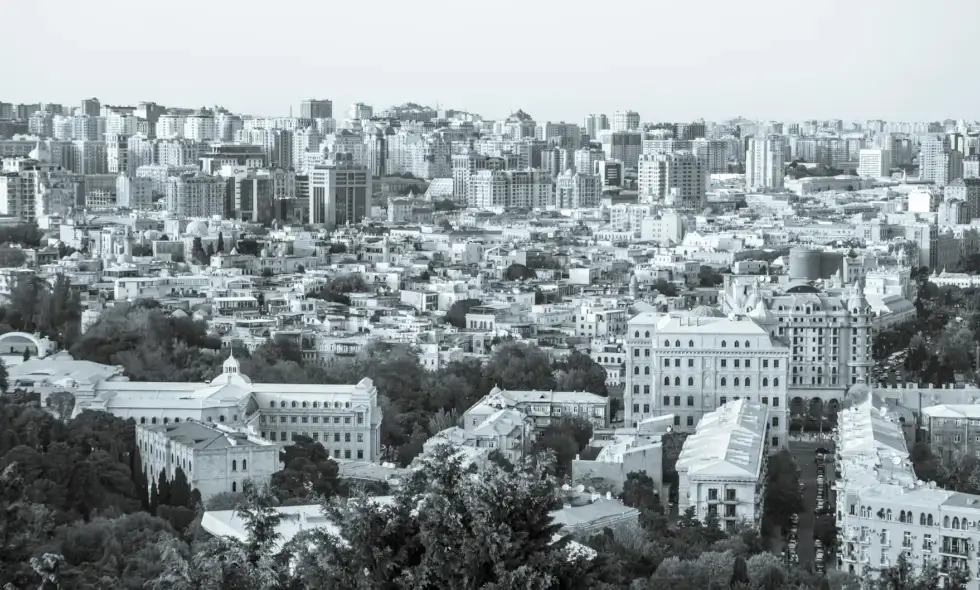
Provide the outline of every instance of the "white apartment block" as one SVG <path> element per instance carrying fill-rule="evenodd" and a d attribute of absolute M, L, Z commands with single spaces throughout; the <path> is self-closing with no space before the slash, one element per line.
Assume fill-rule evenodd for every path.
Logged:
<path fill-rule="evenodd" d="M 576 336 L 591 338 L 605 338 L 622 335 L 626 333 L 628 318 L 627 308 L 612 308 L 596 305 L 583 305 L 573 312 L 571 319 Z"/>
<path fill-rule="evenodd" d="M 766 484 L 770 434 L 768 406 L 743 400 L 726 403 L 706 415 L 700 420 L 694 433 L 686 439 L 676 464 L 678 476 L 678 507 L 681 512 L 693 506 L 697 518 L 703 522 L 710 516 L 718 517 L 723 530 L 733 530 L 738 523 L 747 523 L 757 530 L 761 524 Z"/>
<path fill-rule="evenodd" d="M 979 589 L 980 554 L 977 549 L 980 538 L 980 497 L 937 488 L 935 483 L 918 480 L 912 468 L 902 422 L 862 383 L 849 393 L 852 405 L 840 413 L 835 443 L 836 492 L 838 540 L 838 569 L 856 575 L 876 575 L 881 570 L 895 565 L 902 554 L 918 574 L 927 563 L 938 566 L 942 583 L 955 570 L 963 571 L 970 576 L 965 588 L 975 590 Z"/>
<path fill-rule="evenodd" d="M 781 142 L 771 138 L 750 138 L 746 154 L 745 166 L 746 174 L 746 186 L 752 189 L 782 189 L 784 185 L 783 155 Z"/>
<path fill-rule="evenodd" d="M 573 173 L 568 170 L 555 179 L 555 206 L 559 209 L 569 208 L 578 209 L 598 207 L 602 194 L 601 180 L 598 175 L 593 174 Z"/>
<path fill-rule="evenodd" d="M 201 111 L 184 118 L 184 124 L 183 137 L 196 142 L 207 142 L 212 141 L 218 138 L 217 127 L 213 114 L 209 112 Z"/>
<path fill-rule="evenodd" d="M 242 492 L 245 481 L 250 481 L 259 486 L 268 485 L 272 475 L 279 470 L 279 447 L 274 443 L 226 426 L 189 420 L 165 425 L 136 425 L 136 440 L 144 470 L 150 483 L 155 482 L 161 472 L 172 482 L 178 468 L 185 474 L 192 490 L 199 490 L 203 502 L 222 492 Z"/>
<path fill-rule="evenodd" d="M 607 426 L 608 406 L 608 398 L 586 392 L 564 391 L 527 391 L 505 390 L 495 387 L 465 413 L 473 424 L 482 423 L 486 418 L 499 410 L 508 408 L 516 410 L 523 414 L 534 429 L 542 430 L 553 422 L 563 418 L 578 417 L 591 422 L 594 428 L 603 428 Z"/>
<path fill-rule="evenodd" d="M 168 210 L 179 218 L 224 216 L 227 208 L 228 184 L 225 178 L 212 176 L 199 172 L 184 174 L 178 177 L 171 177 L 167 179 L 166 192 L 166 201 Z"/>
<path fill-rule="evenodd" d="M 467 203 L 469 207 L 487 209 L 524 209 L 545 208 L 554 205 L 554 182 L 549 174 L 541 171 L 528 169 L 529 170 L 479 170 L 471 174 L 467 189 Z"/>
<path fill-rule="evenodd" d="M 690 151 L 682 151 L 671 153 L 659 153 L 640 156 L 638 166 L 638 178 L 639 198 L 647 202 L 656 201 L 677 208 L 700 210 L 706 207 L 708 176 L 701 160 Z"/>
<path fill-rule="evenodd" d="M 730 318 L 714 308 L 700 307 L 691 311 L 672 314 L 641 313 L 629 321 L 626 340 L 627 351 L 624 399 L 624 421 L 628 427 L 651 417 L 673 415 L 675 430 L 692 433 L 701 419 L 729 401 L 742 400 L 770 407 L 771 447 L 775 449 L 787 443 L 788 405 L 787 395 L 790 348 L 771 334 L 765 326 L 765 309 L 757 308 Z"/>
<path fill-rule="evenodd" d="M 606 159 L 605 153 L 601 150 L 590 148 L 582 148 L 574 151 L 573 156 L 573 163 L 576 171 L 583 174 L 596 174 L 595 163 Z"/>
<path fill-rule="evenodd" d="M 616 111 L 612 117 L 611 128 L 612 131 L 634 131 L 639 129 L 640 125 L 640 114 L 631 110 L 626 111 Z"/>
<path fill-rule="evenodd" d="M 875 178 L 887 177 L 890 175 L 891 163 L 891 152 L 886 149 L 861 149 L 859 155 L 858 175 L 862 177 Z"/>

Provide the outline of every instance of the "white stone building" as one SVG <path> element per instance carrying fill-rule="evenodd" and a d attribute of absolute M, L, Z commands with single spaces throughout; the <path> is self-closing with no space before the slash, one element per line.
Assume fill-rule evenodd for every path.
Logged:
<path fill-rule="evenodd" d="M 762 519 L 770 438 L 769 407 L 743 399 L 724 404 L 701 419 L 694 434 L 688 437 L 677 460 L 679 511 L 694 507 L 697 518 L 703 522 L 710 515 L 717 516 L 723 530 L 732 530 L 739 522 L 748 523 L 758 530 Z"/>

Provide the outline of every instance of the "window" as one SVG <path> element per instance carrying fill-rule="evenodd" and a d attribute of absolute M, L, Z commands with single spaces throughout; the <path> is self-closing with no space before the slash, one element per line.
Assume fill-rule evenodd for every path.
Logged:
<path fill-rule="evenodd" d="M 677 358 L 678 359 L 674 359 L 674 367 L 679 368 L 681 365 L 681 359 Z"/>
<path fill-rule="evenodd" d="M 726 359 L 722 359 L 721 362 L 721 367 L 723 368 L 727 368 L 727 361 Z"/>
<path fill-rule="evenodd" d="M 726 348 L 727 346 L 727 344 L 725 340 L 722 340 L 721 343 L 721 348 Z"/>
<path fill-rule="evenodd" d="M 778 387 L 779 385 L 779 380 L 778 378 L 774 378 L 773 381 L 773 385 L 774 387 Z M 774 405 L 779 405 L 775 403 L 774 403 Z"/>
<path fill-rule="evenodd" d="M 679 377 L 675 377 L 674 381 L 674 385 L 676 386 L 680 386 L 680 379 Z"/>
<path fill-rule="evenodd" d="M 779 425 L 779 421 L 777 416 L 773 416 L 775 417 L 772 417 L 772 426 L 774 427 L 778 427 Z"/>
<path fill-rule="evenodd" d="M 750 387 L 750 383 L 751 379 L 748 377 L 746 377 L 745 380 L 745 387 Z"/>
<path fill-rule="evenodd" d="M 689 340 L 689 342 L 688 346 L 692 348 L 694 347 L 694 342 L 693 340 Z"/>
<path fill-rule="evenodd" d="M 736 501 L 736 490 L 732 489 L 726 489 L 725 492 L 725 501 L 727 502 L 731 502 Z"/>
<path fill-rule="evenodd" d="M 222 423 L 226 420 L 225 419 L 223 415 L 219 415 L 219 422 L 223 422 Z"/>
<path fill-rule="evenodd" d="M 670 360 L 669 358 L 665 358 L 664 361 L 664 367 L 670 367 Z"/>
<path fill-rule="evenodd" d="M 350 433 L 345 433 L 344 436 L 344 442 L 351 442 L 351 438 Z"/>
<path fill-rule="evenodd" d="M 767 396 L 763 396 L 761 400 L 763 405 L 768 405 L 768 398 Z"/>
<path fill-rule="evenodd" d="M 721 396 L 720 399 L 720 405 L 725 405 L 723 404 L 727 403 L 727 397 L 725 396 Z"/>
<path fill-rule="evenodd" d="M 238 461 L 234 460 L 232 462 L 232 471 L 237 471 L 237 462 Z"/>
<path fill-rule="evenodd" d="M 275 403 L 274 401 L 270 401 L 269 404 L 270 408 L 275 408 Z"/>
<path fill-rule="evenodd" d="M 358 443 L 362 443 L 363 441 L 363 433 L 357 433 L 357 435 L 356 439 Z"/>
<path fill-rule="evenodd" d="M 232 483 L 231 490 L 232 492 L 236 492 L 237 490 L 237 483 L 233 481 Z"/>
<path fill-rule="evenodd" d="M 247 469 L 247 460 L 243 459 L 242 462 L 242 471 L 246 471 Z"/>
<path fill-rule="evenodd" d="M 650 411 L 650 405 L 648 404 L 643 404 L 643 409 L 644 413 L 649 413 Z"/>
<path fill-rule="evenodd" d="M 663 405 L 665 406 L 669 406 L 670 404 L 670 396 L 665 396 L 667 395 L 663 396 Z"/>
<path fill-rule="evenodd" d="M 779 407 L 780 404 L 779 403 L 780 398 L 776 397 L 773 397 L 773 407 Z"/>
<path fill-rule="evenodd" d="M 711 501 L 717 501 L 719 497 L 717 488 L 709 488 L 708 493 L 708 500 Z"/>
<path fill-rule="evenodd" d="M 694 426 L 693 416 L 688 415 L 686 420 L 687 422 L 687 426 L 690 427 Z"/>
<path fill-rule="evenodd" d="M 762 362 L 762 367 L 764 368 L 768 368 L 769 364 L 769 363 L 768 359 L 764 359 Z"/>
<path fill-rule="evenodd" d="M 680 426 L 680 416 L 675 415 L 674 418 L 674 426 Z"/>
<path fill-rule="evenodd" d="M 664 386 L 669 386 L 670 384 L 670 378 L 668 377 L 664 377 Z"/>
<path fill-rule="evenodd" d="M 694 381 L 693 377 L 689 377 L 688 380 L 688 386 L 692 386 L 694 385 Z"/>
<path fill-rule="evenodd" d="M 749 347 L 750 349 L 750 341 L 746 340 L 744 344 L 744 348 L 748 349 Z"/>
<path fill-rule="evenodd" d="M 357 459 L 363 459 L 364 455 L 363 451 L 362 449 L 358 449 L 356 453 Z"/>
<path fill-rule="evenodd" d="M 722 377 L 720 381 L 720 385 L 721 387 L 725 387 L 727 385 L 727 381 L 725 377 Z"/>
<path fill-rule="evenodd" d="M 294 408 L 298 407 L 297 406 L 297 403 L 294 401 L 291 402 L 291 407 Z"/>
<path fill-rule="evenodd" d="M 640 368 L 639 366 L 635 366 L 634 369 L 634 373 L 635 375 L 639 375 L 640 373 Z"/>
<path fill-rule="evenodd" d="M 762 383 L 763 387 L 767 387 L 769 385 L 769 381 L 768 378 L 763 378 Z"/>
<path fill-rule="evenodd" d="M 738 341 L 735 341 L 734 344 L 734 348 L 739 348 L 739 346 L 740 346 Z"/>
<path fill-rule="evenodd" d="M 738 386 L 740 385 L 740 379 L 737 377 L 735 377 L 733 381 L 733 385 L 737 387 Z"/>
<path fill-rule="evenodd" d="M 635 338 L 639 338 L 639 331 L 635 331 L 634 336 Z"/>
<path fill-rule="evenodd" d="M 745 362 L 745 368 L 751 368 L 751 361 L 750 359 L 746 359 Z"/>
<path fill-rule="evenodd" d="M 675 347 L 679 347 L 678 348 L 682 345 L 681 344 L 679 340 L 676 340 L 675 343 Z"/>
<path fill-rule="evenodd" d="M 151 419 L 151 424 L 155 424 L 157 423 L 157 419 L 158 418 L 154 417 L 152 418 Z"/>
<path fill-rule="evenodd" d="M 665 340 L 664 342 L 664 346 L 665 348 L 670 346 L 670 345 L 669 341 Z"/>
<path fill-rule="evenodd" d="M 692 368 L 694 367 L 694 359 L 688 359 L 687 367 Z"/>
<path fill-rule="evenodd" d="M 649 366 L 645 366 L 644 369 L 644 375 L 649 375 L 650 373 L 650 368 Z"/>

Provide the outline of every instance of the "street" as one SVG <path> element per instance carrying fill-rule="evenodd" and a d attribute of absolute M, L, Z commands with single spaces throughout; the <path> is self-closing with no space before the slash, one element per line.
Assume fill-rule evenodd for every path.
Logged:
<path fill-rule="evenodd" d="M 790 440 L 789 449 L 800 468 L 800 481 L 804 484 L 803 495 L 804 510 L 799 516 L 797 551 L 800 565 L 815 561 L 815 549 L 813 535 L 816 507 L 817 471 L 816 450 L 822 448 L 830 451 L 832 444 L 826 441 L 794 441 Z M 832 455 L 827 455 L 827 477 L 833 478 Z"/>

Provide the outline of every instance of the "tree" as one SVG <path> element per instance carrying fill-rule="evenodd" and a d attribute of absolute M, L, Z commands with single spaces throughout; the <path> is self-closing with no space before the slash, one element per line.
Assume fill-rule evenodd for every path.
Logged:
<path fill-rule="evenodd" d="M 8 374 L 5 363 L 0 359 L 0 392 L 6 392 L 8 388 L 9 384 L 9 379 Z"/>
<path fill-rule="evenodd" d="M 239 255 L 250 255 L 256 257 L 260 256 L 262 249 L 262 247 L 257 240 L 250 238 L 244 238 L 239 240 L 237 244 L 236 249 Z"/>
<path fill-rule="evenodd" d="M 791 454 L 786 448 L 770 458 L 767 476 L 768 480 L 765 495 L 765 508 L 764 519 L 786 531 L 790 528 L 792 515 L 802 512 L 804 508 L 803 499 L 799 487 L 799 471 Z"/>
<path fill-rule="evenodd" d="M 445 318 L 447 322 L 457 328 L 462 329 L 466 329 L 465 318 L 466 314 L 474 307 L 483 303 L 478 299 L 462 299 L 453 303 L 447 312 Z"/>
<path fill-rule="evenodd" d="M 212 256 L 214 256 L 216 252 L 215 247 L 213 243 L 208 243 L 205 251 L 206 255 L 207 262 L 209 263 Z"/>
<path fill-rule="evenodd" d="M 27 257 L 23 250 L 19 248 L 0 247 L 0 267 L 9 268 L 14 268 L 22 266 L 25 264 Z"/>
<path fill-rule="evenodd" d="M 555 362 L 554 369 L 558 372 L 557 381 L 557 389 L 561 391 L 585 391 L 604 396 L 609 395 L 606 383 L 607 375 L 606 370 L 589 356 L 575 349 L 571 354 Z"/>
<path fill-rule="evenodd" d="M 219 231 L 217 239 L 216 252 L 220 253 L 224 253 L 224 240 L 223 233 Z"/>
<path fill-rule="evenodd" d="M 560 528 L 552 520 L 551 509 L 558 500 L 557 488 L 547 458 L 528 458 L 508 472 L 491 463 L 477 479 L 463 468 L 460 457 L 449 447 L 440 447 L 431 457 L 427 457 L 396 492 L 390 504 L 379 505 L 365 497 L 327 505 L 324 510 L 339 530 L 335 533 L 316 531 L 311 536 L 315 544 L 299 543 L 301 577 L 309 586 L 360 589 L 429 588 L 592 588 L 598 583 L 595 564 L 583 557 L 572 558 L 567 550 L 567 539 L 553 540 Z"/>
<path fill-rule="evenodd" d="M 554 454 L 556 471 L 558 477 L 564 477 L 571 474 L 572 462 L 575 458 L 587 445 L 592 436 L 592 426 L 587 420 L 577 417 L 570 417 L 553 422 L 542 431 L 535 440 L 534 449 L 535 453 L 548 452 Z"/>
<path fill-rule="evenodd" d="M 75 405 L 75 397 L 71 392 L 65 391 L 58 391 L 49 395 L 46 401 L 47 407 L 53 411 L 60 421 L 65 422 L 70 419 Z"/>
<path fill-rule="evenodd" d="M 535 390 L 554 391 L 557 385 L 549 360 L 546 354 L 538 348 L 525 344 L 513 342 L 498 346 L 491 356 L 485 368 L 485 375 L 490 382 L 504 390 Z"/>
<path fill-rule="evenodd" d="M 522 264 L 516 263 L 512 263 L 505 271 L 503 275 L 504 279 L 509 281 L 528 280 L 536 278 L 536 274 L 533 270 Z"/>

